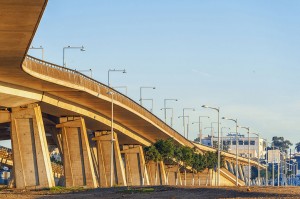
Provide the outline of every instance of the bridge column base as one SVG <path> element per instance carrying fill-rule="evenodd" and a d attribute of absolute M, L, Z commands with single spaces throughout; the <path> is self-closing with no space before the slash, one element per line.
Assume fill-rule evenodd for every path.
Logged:
<path fill-rule="evenodd" d="M 149 179 L 150 186 L 151 185 L 165 185 L 167 184 L 166 179 L 166 175 L 163 161 L 156 162 L 152 161 L 151 161 L 147 163 L 147 168 Z"/>
<path fill-rule="evenodd" d="M 101 132 L 95 132 L 95 138 L 92 139 L 96 141 L 97 151 L 98 166 L 99 176 L 99 186 L 102 187 L 109 187 L 111 184 L 111 141 L 112 143 L 111 136 L 111 132 L 105 131 Z M 123 186 L 127 186 L 125 174 L 125 169 L 121 155 L 117 135 L 115 132 L 113 135 L 114 142 L 113 163 L 114 161 L 113 167 L 114 165 L 113 172 L 113 186 L 116 185 Z"/>
<path fill-rule="evenodd" d="M 31 104 L 24 107 L 12 108 L 11 119 L 11 136 L 13 153 L 14 171 L 15 184 L 16 188 L 43 188 L 55 186 L 52 170 L 48 149 L 42 116 L 40 107 L 36 104 Z"/>
<path fill-rule="evenodd" d="M 167 182 L 168 185 L 183 185 L 181 177 L 181 172 L 180 174 L 179 167 L 176 165 L 166 165 L 166 169 L 164 170 L 166 170 Z"/>
<path fill-rule="evenodd" d="M 60 124 L 56 125 L 57 128 L 61 128 L 61 132 L 63 155 L 63 160 L 65 180 L 65 187 L 73 187 L 84 186 L 94 188 L 98 186 L 96 178 L 91 155 L 90 147 L 86 129 L 84 119 L 80 117 L 75 118 L 73 117 L 64 117 L 60 119 Z"/>
<path fill-rule="evenodd" d="M 122 147 L 121 154 L 123 155 L 125 162 L 127 184 L 133 186 L 138 186 L 149 185 L 149 181 L 147 169 L 145 162 L 142 146 L 138 145 L 123 145 Z"/>

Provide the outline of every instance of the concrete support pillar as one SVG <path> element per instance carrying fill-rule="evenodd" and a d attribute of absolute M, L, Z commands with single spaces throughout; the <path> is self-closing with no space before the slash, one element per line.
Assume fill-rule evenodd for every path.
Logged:
<path fill-rule="evenodd" d="M 97 182 L 93 165 L 90 148 L 85 125 L 84 119 L 80 117 L 75 118 L 73 117 L 64 117 L 60 119 L 60 124 L 56 125 L 57 128 L 61 128 L 62 147 L 63 155 L 63 159 L 65 179 L 65 187 L 73 187 L 84 186 L 93 188 L 97 186 Z"/>
<path fill-rule="evenodd" d="M 111 183 L 111 156 L 112 158 L 111 149 L 111 142 L 112 144 L 111 136 L 111 132 L 105 131 L 101 132 L 95 132 L 95 138 L 92 139 L 96 141 L 97 151 L 98 168 L 99 176 L 99 186 L 102 187 L 109 187 Z M 125 169 L 120 150 L 117 135 L 116 133 L 113 134 L 114 142 L 114 147 L 113 160 L 114 164 L 113 173 L 113 185 L 126 186 L 127 186 L 126 180 Z"/>
<path fill-rule="evenodd" d="M 165 171 L 166 169 L 167 183 L 169 185 L 183 185 L 181 173 L 180 174 L 179 167 L 176 165 L 169 165 L 168 167 L 167 165 Z"/>
<path fill-rule="evenodd" d="M 147 169 L 145 162 L 142 146 L 138 145 L 124 145 L 123 144 L 121 153 L 124 158 L 125 165 L 126 171 L 126 180 L 128 185 L 133 186 L 149 185 L 149 181 Z"/>
<path fill-rule="evenodd" d="M 156 162 L 150 161 L 151 162 L 147 163 L 147 168 L 149 180 L 150 185 L 166 185 L 166 175 L 163 161 Z"/>
<path fill-rule="evenodd" d="M 13 154 L 13 158 L 14 166 L 13 165 L 15 181 L 16 188 L 42 188 L 55 186 L 54 181 L 50 159 L 48 149 L 41 110 L 37 104 L 32 104 L 25 107 L 12 108 L 11 119 L 11 134 Z"/>

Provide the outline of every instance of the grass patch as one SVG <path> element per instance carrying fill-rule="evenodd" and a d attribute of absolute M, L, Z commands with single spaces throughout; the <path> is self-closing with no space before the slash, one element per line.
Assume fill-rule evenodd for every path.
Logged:
<path fill-rule="evenodd" d="M 77 192 L 85 190 L 87 190 L 83 187 L 72 187 L 68 188 L 59 186 L 54 186 L 56 187 L 52 187 L 51 186 L 50 191 L 54 193 L 70 192 Z"/>
<path fill-rule="evenodd" d="M 129 194 L 138 193 L 149 193 L 154 192 L 154 188 L 131 188 L 124 190 L 118 192 L 121 193 Z"/>

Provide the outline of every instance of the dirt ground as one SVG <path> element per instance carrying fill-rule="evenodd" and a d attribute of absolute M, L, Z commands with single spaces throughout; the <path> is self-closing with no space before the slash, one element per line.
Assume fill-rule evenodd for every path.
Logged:
<path fill-rule="evenodd" d="M 37 199 L 41 198 L 50 199 L 85 199 L 100 198 L 109 199 L 122 198 L 149 199 L 147 198 L 158 199 L 165 198 L 172 199 L 187 198 L 192 199 L 197 198 L 205 198 L 203 199 L 212 198 L 300 198 L 300 187 L 249 187 L 251 188 L 243 187 L 219 187 L 221 188 L 203 187 L 199 188 L 185 187 L 157 186 L 159 187 L 150 187 L 142 188 L 136 187 L 128 189 L 123 187 L 99 189 L 85 189 L 63 190 L 65 189 L 57 190 L 38 190 L 40 191 L 32 190 L 31 191 L 25 190 L 2 189 L 0 192 L 0 198 L 6 198 L 10 199 L 14 198 L 23 199 Z"/>

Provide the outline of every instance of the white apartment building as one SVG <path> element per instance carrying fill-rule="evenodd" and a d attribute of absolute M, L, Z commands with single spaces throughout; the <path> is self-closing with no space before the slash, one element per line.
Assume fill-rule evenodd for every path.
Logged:
<path fill-rule="evenodd" d="M 250 137 L 250 142 L 249 144 L 248 137 L 249 136 L 243 136 L 245 135 L 238 134 L 238 140 L 236 140 L 236 138 L 235 133 L 231 133 L 226 136 L 222 137 L 221 138 L 221 144 L 222 142 L 225 150 L 226 146 L 228 147 L 228 152 L 235 154 L 236 154 L 236 147 L 238 147 L 238 152 L 239 156 L 246 157 L 248 157 L 248 147 L 250 143 L 250 151 L 249 149 L 250 154 L 250 158 L 257 158 L 264 159 L 265 157 L 265 150 L 266 144 L 264 140 L 264 139 L 256 137 Z M 201 143 L 208 146 L 212 146 L 212 143 L 216 143 L 214 144 L 215 146 L 218 140 L 218 137 L 213 137 L 213 138 L 210 136 L 202 138 Z M 222 144 L 221 147 L 222 149 Z"/>

